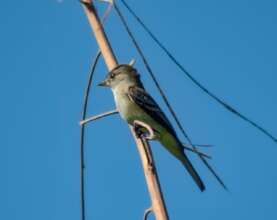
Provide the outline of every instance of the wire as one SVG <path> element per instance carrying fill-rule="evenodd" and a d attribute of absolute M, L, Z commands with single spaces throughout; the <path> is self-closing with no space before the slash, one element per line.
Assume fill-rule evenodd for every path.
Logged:
<path fill-rule="evenodd" d="M 197 148 L 193 145 L 191 140 L 181 124 L 176 114 L 170 104 L 158 81 L 155 76 L 142 51 L 136 40 L 129 27 L 123 15 L 115 2 L 114 3 L 114 7 L 118 15 L 134 45 L 139 54 L 140 55 L 145 66 L 150 75 L 159 91 L 165 103 L 179 128 L 189 143 L 197 153 L 200 158 L 202 161 L 215 177 L 222 186 L 227 190 L 227 187 L 210 165 L 208 163 L 204 157 L 200 154 L 198 152 Z"/>
<path fill-rule="evenodd" d="M 238 111 L 223 100 L 218 97 L 211 92 L 192 76 L 184 67 L 175 57 L 161 42 L 153 33 L 130 7 L 126 2 L 125 0 L 121 0 L 122 3 L 137 21 L 149 35 L 152 39 L 166 54 L 171 60 L 172 62 L 176 64 L 179 68 L 191 81 L 208 95 L 221 105 L 226 109 L 237 116 L 243 120 L 247 122 L 274 141 L 276 144 L 277 142 L 277 138 L 273 136 L 273 135 L 260 125 L 250 119 L 249 118 Z"/>

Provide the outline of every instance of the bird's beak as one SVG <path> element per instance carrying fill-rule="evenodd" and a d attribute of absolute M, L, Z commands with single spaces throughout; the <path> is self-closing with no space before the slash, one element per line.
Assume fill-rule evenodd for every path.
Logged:
<path fill-rule="evenodd" d="M 105 80 L 99 83 L 98 86 L 107 87 L 109 87 L 109 84 L 107 80 L 105 78 Z"/>

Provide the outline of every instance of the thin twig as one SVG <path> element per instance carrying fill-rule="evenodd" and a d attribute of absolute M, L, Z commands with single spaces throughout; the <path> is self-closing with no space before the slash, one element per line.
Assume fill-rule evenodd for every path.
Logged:
<path fill-rule="evenodd" d="M 146 209 L 144 213 L 143 220 L 147 220 L 148 215 L 152 212 L 153 212 L 152 207 L 151 207 L 147 209 Z"/>
<path fill-rule="evenodd" d="M 194 153 L 199 154 L 204 157 L 209 158 L 207 159 L 212 159 L 212 157 L 206 154 L 194 149 L 189 147 L 190 146 L 192 145 L 187 146 L 189 145 L 185 145 L 183 144 L 184 149 L 185 149 Z"/>
<path fill-rule="evenodd" d="M 100 115 L 93 116 L 89 118 L 83 120 L 79 122 L 80 125 L 84 125 L 92 121 L 94 121 L 108 116 L 113 115 L 118 113 L 118 110 L 111 110 L 113 111 L 109 111 L 104 113 L 98 114 Z"/>
<path fill-rule="evenodd" d="M 84 177 L 85 161 L 84 152 L 85 132 L 85 125 L 82 125 L 81 127 L 80 142 L 80 174 L 81 172 L 80 180 L 81 190 L 80 188 L 81 194 L 81 219 L 84 220 L 85 220 L 85 212 L 86 208 L 85 203 L 85 181 Z M 87 113 L 87 109 L 89 97 L 90 90 L 93 77 L 95 71 L 96 65 L 101 55 L 101 53 L 99 50 L 98 52 L 95 58 L 94 58 L 92 66 L 90 72 L 87 85 L 85 92 L 83 107 L 82 117 L 83 121 L 86 117 Z"/>

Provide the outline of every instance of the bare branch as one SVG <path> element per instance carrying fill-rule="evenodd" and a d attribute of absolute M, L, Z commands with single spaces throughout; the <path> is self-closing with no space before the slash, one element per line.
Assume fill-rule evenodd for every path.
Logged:
<path fill-rule="evenodd" d="M 130 126 L 131 129 L 134 137 L 137 144 L 137 146 L 141 159 L 144 172 L 148 189 L 151 198 L 152 204 L 152 211 L 155 215 L 155 219 L 160 220 L 167 220 L 169 219 L 162 192 L 157 171 L 156 171 L 154 159 L 152 155 L 152 152 L 147 140 L 144 138 L 137 138 L 137 134 L 135 133 L 134 128 Z M 146 213 L 147 215 L 150 213 Z"/>
<path fill-rule="evenodd" d="M 82 125 L 89 123 L 89 122 L 97 120 L 108 116 L 113 115 L 118 113 L 118 110 L 111 110 L 113 111 L 109 111 L 95 116 L 93 116 L 87 119 L 80 121 L 79 124 Z"/>

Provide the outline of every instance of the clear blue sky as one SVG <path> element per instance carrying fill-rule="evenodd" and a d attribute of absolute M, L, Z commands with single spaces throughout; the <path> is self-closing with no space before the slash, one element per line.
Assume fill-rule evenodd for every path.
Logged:
<path fill-rule="evenodd" d="M 79 220 L 79 128 L 78 124 L 89 67 L 97 48 L 86 19 L 78 2 L 71 0 L 30 1 L 2 1 L 0 12 L 1 33 L 0 50 L 1 143 L 0 154 L 0 219 L 11 220 Z M 232 220 L 237 219 L 276 219 L 277 189 L 276 159 L 277 145 L 249 125 L 226 111 L 197 88 L 167 59 L 134 22 L 129 19 L 154 70 L 186 129 L 195 143 L 214 144 L 214 148 L 205 150 L 213 157 L 212 163 L 228 186 L 231 192 L 224 191 L 194 155 L 189 155 L 207 185 L 207 192 L 200 193 L 182 166 L 158 144 L 152 145 L 169 213 L 173 220 L 194 219 Z M 128 1 L 128 2 L 192 74 L 212 91 L 277 135 L 276 115 L 277 109 L 277 76 L 276 55 L 277 47 L 276 15 L 277 1 L 238 0 L 230 1 L 209 0 L 167 1 Z M 144 210 L 150 204 L 137 151 L 127 126 L 119 117 L 113 116 L 89 125 L 86 148 L 87 180 L 87 220 L 98 219 L 141 219 Z M 164 108 L 161 99 L 114 13 L 106 26 L 120 63 L 128 63 L 132 57 L 138 60 L 137 65 L 147 88 Z M 89 108 L 90 115 L 113 109 L 114 105 L 111 91 L 94 87 Z M 94 84 L 104 78 L 107 71 L 101 60 L 95 79 Z"/>

